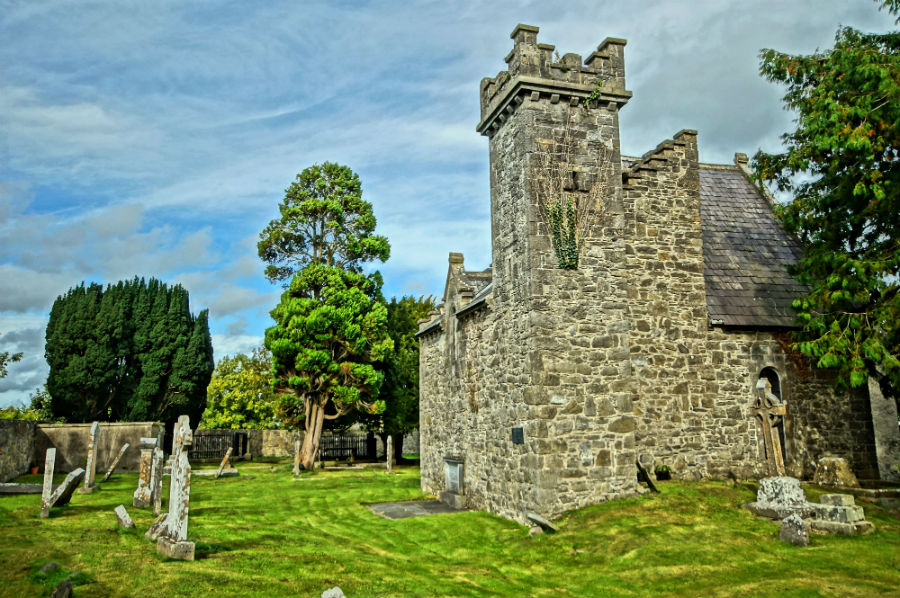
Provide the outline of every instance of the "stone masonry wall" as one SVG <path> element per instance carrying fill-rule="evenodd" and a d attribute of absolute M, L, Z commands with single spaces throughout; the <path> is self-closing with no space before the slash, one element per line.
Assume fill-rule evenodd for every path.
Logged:
<path fill-rule="evenodd" d="M 77 468 L 85 466 L 91 423 L 65 424 L 55 424 L 39 423 L 36 428 L 34 438 L 34 451 L 32 459 L 35 464 L 43 465 L 47 448 L 55 447 L 57 451 L 55 470 L 61 473 L 69 472 Z M 126 441 L 130 446 L 117 467 L 117 471 L 138 471 L 140 455 L 139 445 L 141 437 L 163 437 L 163 424 L 158 422 L 133 422 L 113 423 L 101 422 L 99 430 L 97 468 L 97 472 L 105 472 Z"/>
<path fill-rule="evenodd" d="M 12 420 L 0 420 L 0 483 L 9 481 L 27 472 L 32 462 L 32 456 L 34 448 L 34 432 L 36 423 L 32 421 Z"/>

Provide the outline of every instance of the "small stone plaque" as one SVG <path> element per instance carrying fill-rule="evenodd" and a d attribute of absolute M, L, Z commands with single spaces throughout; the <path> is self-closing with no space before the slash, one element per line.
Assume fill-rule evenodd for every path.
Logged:
<path fill-rule="evenodd" d="M 524 429 L 521 427 L 513 427 L 511 436 L 513 444 L 524 444 Z"/>

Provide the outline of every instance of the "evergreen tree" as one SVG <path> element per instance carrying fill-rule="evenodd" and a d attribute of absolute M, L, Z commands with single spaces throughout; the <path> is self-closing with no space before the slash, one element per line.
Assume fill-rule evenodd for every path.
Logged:
<path fill-rule="evenodd" d="M 50 366 L 47 387 L 50 398 L 48 407 L 54 418 L 64 418 L 69 421 L 144 421 L 149 420 L 172 421 L 182 414 L 187 414 L 196 421 L 205 407 L 205 390 L 213 369 L 212 350 L 206 311 L 202 311 L 196 318 L 190 313 L 188 293 L 179 285 L 170 287 L 154 279 L 136 279 L 105 287 L 94 283 L 73 288 L 54 302 L 47 327 L 45 355 Z"/>
<path fill-rule="evenodd" d="M 838 387 L 861 387 L 871 377 L 877 380 L 886 396 L 900 396 L 900 197 L 900 31 L 871 35 L 848 27 L 838 29 L 834 48 L 806 56 L 789 55 L 773 50 L 762 51 L 762 76 L 787 87 L 784 103 L 797 114 L 797 129 L 782 136 L 786 151 L 777 154 L 757 153 L 753 160 L 759 177 L 794 196 L 778 213 L 787 230 L 797 235 L 804 245 L 803 257 L 793 272 L 811 291 L 795 301 L 802 327 L 796 347 L 822 367 L 835 369 Z M 880 3 L 896 16 L 900 10 L 900 0 L 890 0 Z"/>

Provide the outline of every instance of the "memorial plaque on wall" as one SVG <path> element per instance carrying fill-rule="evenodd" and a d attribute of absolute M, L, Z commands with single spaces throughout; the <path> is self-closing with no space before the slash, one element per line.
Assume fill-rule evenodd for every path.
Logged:
<path fill-rule="evenodd" d="M 512 440 L 513 444 L 524 444 L 524 429 L 521 427 L 513 427 L 512 430 Z"/>

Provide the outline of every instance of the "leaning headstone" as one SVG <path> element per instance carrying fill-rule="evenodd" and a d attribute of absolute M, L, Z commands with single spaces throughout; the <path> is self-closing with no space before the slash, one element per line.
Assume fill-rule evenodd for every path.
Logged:
<path fill-rule="evenodd" d="M 124 505 L 118 505 L 114 510 L 117 518 L 118 524 L 125 528 L 130 529 L 135 528 L 135 525 L 126 510 Z"/>
<path fill-rule="evenodd" d="M 798 546 L 809 546 L 809 531 L 810 527 L 809 523 L 796 514 L 791 514 L 782 520 L 779 536 L 779 540 Z"/>
<path fill-rule="evenodd" d="M 802 517 L 808 516 L 812 509 L 812 505 L 807 502 L 804 492 L 798 479 L 786 476 L 774 476 L 760 479 L 756 502 L 749 503 L 744 506 L 758 515 L 779 520 L 783 519 L 789 515 L 795 513 Z"/>
<path fill-rule="evenodd" d="M 50 500 L 53 490 L 52 484 L 55 466 L 56 448 L 49 448 L 46 452 L 42 493 L 41 510 L 40 514 L 41 518 L 45 518 L 49 517 L 49 512 L 51 507 Z"/>
<path fill-rule="evenodd" d="M 99 430 L 99 422 L 96 421 L 91 424 L 88 448 L 87 461 L 85 472 L 84 484 L 83 488 L 79 489 L 79 493 L 92 493 L 97 487 L 95 478 L 96 474 L 96 467 Z"/>
<path fill-rule="evenodd" d="M 167 529 L 167 522 L 168 514 L 163 512 L 151 525 L 145 534 L 146 538 L 156 542 L 160 535 L 164 533 Z"/>
<path fill-rule="evenodd" d="M 41 494 L 43 488 L 42 484 L 31 484 L 9 483 L 0 483 L 0 495 L 7 494 Z"/>
<path fill-rule="evenodd" d="M 294 442 L 294 453 L 293 472 L 293 476 L 298 477 L 300 474 L 300 448 L 301 444 L 298 438 Z"/>
<path fill-rule="evenodd" d="M 859 483 L 854 473 L 852 472 L 846 459 L 837 457 L 826 457 L 819 459 L 813 479 L 813 483 L 820 486 L 832 487 L 855 488 L 859 488 Z"/>
<path fill-rule="evenodd" d="M 187 541 L 191 469 L 188 457 L 188 450 L 192 443 L 192 434 L 188 416 L 182 414 L 179 418 L 174 430 L 176 450 L 173 454 L 170 488 L 169 509 L 166 532 L 157 539 L 157 551 L 167 557 L 183 560 L 194 560 L 195 543 Z"/>
<path fill-rule="evenodd" d="M 226 452 L 214 477 L 214 479 L 218 479 L 221 475 L 226 466 L 229 465 L 229 460 L 233 450 L 233 448 L 229 447 Z"/>
<path fill-rule="evenodd" d="M 150 486 L 151 501 L 153 508 L 154 515 L 161 515 L 162 482 L 164 462 L 164 455 L 162 449 L 157 445 L 153 451 L 151 467 Z"/>
<path fill-rule="evenodd" d="M 129 443 L 125 443 L 121 448 L 119 452 L 108 469 L 103 479 L 104 482 L 108 480 L 111 476 L 123 456 L 129 447 Z"/>
<path fill-rule="evenodd" d="M 73 586 L 70 578 L 66 578 L 66 579 L 58 584 L 54 589 L 50 595 L 50 598 L 71 598 L 73 594 Z"/>
<path fill-rule="evenodd" d="M 153 452 L 156 447 L 156 438 L 148 437 L 142 437 L 139 446 L 141 452 L 139 464 L 139 473 L 138 486 L 133 495 L 133 506 L 138 507 L 147 507 L 151 505 L 151 480 Z"/>
<path fill-rule="evenodd" d="M 550 533 L 554 533 L 558 531 L 558 527 L 557 527 L 552 523 L 544 518 L 536 514 L 532 513 L 527 513 L 526 515 L 527 519 L 531 521 L 541 528 L 542 530 Z"/>
<path fill-rule="evenodd" d="M 54 506 L 63 506 L 69 502 L 79 483 L 82 479 L 85 473 L 84 469 L 78 468 L 68 474 L 64 481 L 54 490 L 46 502 L 48 515 L 49 517 L 49 509 Z M 42 514 L 43 512 L 43 500 L 42 502 Z"/>
<path fill-rule="evenodd" d="M 321 598 L 347 598 L 343 592 L 340 587 L 336 586 L 325 591 L 321 594 Z"/>

